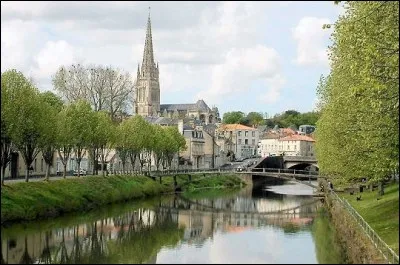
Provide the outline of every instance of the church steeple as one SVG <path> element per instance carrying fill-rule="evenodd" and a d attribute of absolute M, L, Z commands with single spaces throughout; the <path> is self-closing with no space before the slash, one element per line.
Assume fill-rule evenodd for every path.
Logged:
<path fill-rule="evenodd" d="M 147 23 L 146 36 L 144 48 L 142 65 L 138 64 L 137 79 L 135 85 L 137 107 L 136 109 L 136 113 L 142 116 L 157 116 L 160 111 L 160 92 L 159 75 L 158 64 L 156 65 L 154 60 L 151 25 L 150 12 L 150 7 L 149 9 L 149 14 Z"/>
<path fill-rule="evenodd" d="M 152 38 L 151 26 L 150 11 L 150 6 L 149 9 L 149 13 L 147 25 L 147 29 L 145 42 L 143 58 L 142 67 L 142 71 L 148 72 L 146 71 L 148 71 L 153 67 L 155 66 L 154 61 L 153 49 Z"/>

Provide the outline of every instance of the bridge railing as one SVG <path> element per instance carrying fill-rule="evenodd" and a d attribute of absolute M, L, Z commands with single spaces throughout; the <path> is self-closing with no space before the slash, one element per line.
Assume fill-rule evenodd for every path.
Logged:
<path fill-rule="evenodd" d="M 395 264 L 399 264 L 399 256 L 387 245 L 369 225 L 357 211 L 350 205 L 348 201 L 339 197 L 334 191 L 330 191 L 330 194 L 339 202 L 341 206 L 345 208 L 361 227 L 380 253 L 381 253 L 388 263 Z"/>
<path fill-rule="evenodd" d="M 288 169 L 270 168 L 254 168 L 250 171 L 254 172 L 273 173 L 283 173 L 294 174 L 294 175 L 298 174 L 305 175 L 309 175 L 318 176 L 320 172 L 316 171 L 299 170 L 293 169 Z"/>
<path fill-rule="evenodd" d="M 119 170 L 110 172 L 109 174 L 113 174 L 115 175 L 119 174 L 138 175 L 163 176 L 178 174 L 203 173 L 222 172 L 224 173 L 231 172 L 233 173 L 238 172 L 236 169 L 226 168 L 215 168 L 213 169 L 182 169 L 168 170 L 156 171 L 154 170 L 149 172 L 144 170 L 145 171 L 133 170 L 124 170 L 126 171 Z M 300 175 L 317 176 L 319 175 L 318 171 L 312 171 L 289 169 L 267 168 L 249 168 L 239 172 L 246 173 L 256 172 L 263 173 L 283 173 L 295 175 Z"/>

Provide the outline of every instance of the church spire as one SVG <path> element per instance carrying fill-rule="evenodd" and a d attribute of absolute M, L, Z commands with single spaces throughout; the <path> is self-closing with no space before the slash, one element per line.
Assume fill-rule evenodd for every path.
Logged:
<path fill-rule="evenodd" d="M 150 67 L 154 66 L 153 43 L 152 45 L 152 41 L 151 25 L 150 12 L 150 6 L 149 9 L 149 13 L 147 25 L 147 29 L 145 42 L 143 58 L 142 69 L 148 69 L 149 65 Z"/>

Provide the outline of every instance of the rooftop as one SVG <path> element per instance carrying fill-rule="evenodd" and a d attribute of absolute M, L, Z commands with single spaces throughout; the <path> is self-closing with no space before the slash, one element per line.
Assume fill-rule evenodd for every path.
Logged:
<path fill-rule="evenodd" d="M 280 139 L 280 141 L 302 141 L 315 142 L 315 140 L 308 136 L 304 135 L 301 135 L 295 134 L 293 135 L 287 136 L 283 138 Z"/>
<path fill-rule="evenodd" d="M 257 130 L 254 128 L 250 127 L 240 124 L 222 124 L 219 128 L 219 130 L 225 130 L 229 131 L 240 130 Z"/>

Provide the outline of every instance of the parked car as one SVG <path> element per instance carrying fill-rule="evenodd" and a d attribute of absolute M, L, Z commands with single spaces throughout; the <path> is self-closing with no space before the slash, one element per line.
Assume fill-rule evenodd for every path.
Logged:
<path fill-rule="evenodd" d="M 87 171 L 83 169 L 80 169 L 80 175 L 85 175 L 83 176 L 87 175 Z M 74 170 L 73 175 L 77 175 L 76 176 L 78 175 L 78 170 Z"/>
<path fill-rule="evenodd" d="M 241 166 L 238 166 L 236 170 L 239 172 L 244 171 L 244 167 L 240 165 Z"/>

